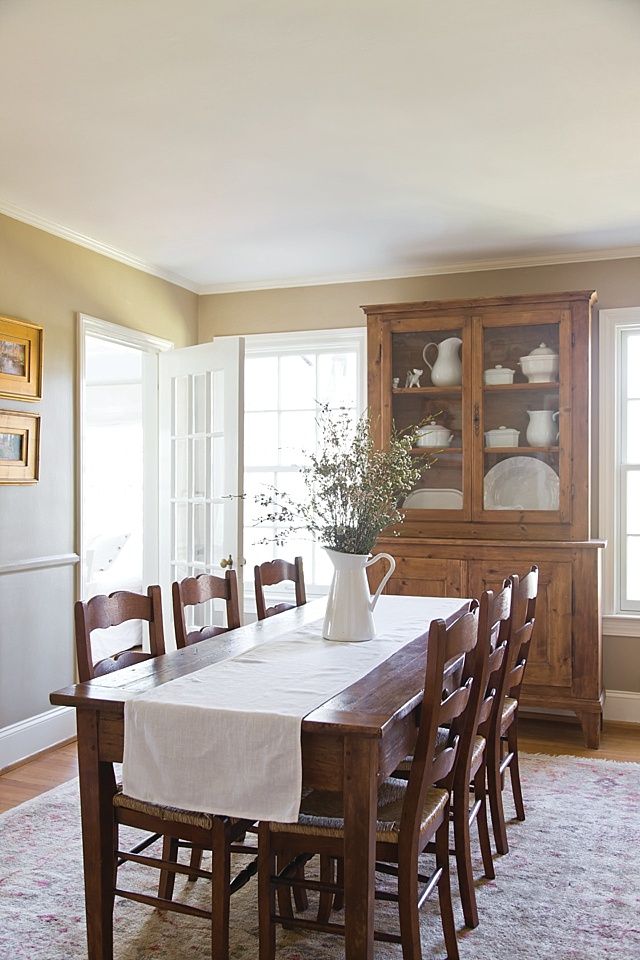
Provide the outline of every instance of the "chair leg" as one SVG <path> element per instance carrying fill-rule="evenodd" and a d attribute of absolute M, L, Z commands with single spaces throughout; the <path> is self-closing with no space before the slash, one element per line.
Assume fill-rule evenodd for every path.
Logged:
<path fill-rule="evenodd" d="M 496 848 L 499 854 L 507 854 L 509 849 L 508 844 L 502 796 L 500 768 L 501 749 L 499 745 L 497 747 L 490 742 L 488 746 L 487 767 L 487 784 L 492 822 Z"/>
<path fill-rule="evenodd" d="M 454 791 L 453 808 L 454 834 L 454 842 L 460 893 L 466 927 L 475 928 L 479 922 L 475 892 L 471 850 L 469 818 L 469 789 L 467 784 L 463 788 L 456 787 Z"/>
<path fill-rule="evenodd" d="M 309 903 L 306 889 L 299 887 L 293 887 L 293 896 L 296 912 L 303 912 L 308 909 Z M 295 879 L 300 880 L 305 880 L 305 865 L 303 864 L 298 867 L 295 875 Z"/>
<path fill-rule="evenodd" d="M 294 915 L 291 896 L 291 888 L 284 885 L 278 885 L 276 889 L 276 893 L 278 905 L 278 911 L 281 918 L 292 918 Z M 280 873 L 290 862 L 291 858 L 285 854 L 278 854 L 274 859 L 272 873 Z M 284 920 L 282 924 L 284 929 L 293 929 L 292 925 L 287 925 Z"/>
<path fill-rule="evenodd" d="M 318 923 L 329 923 L 334 898 L 334 894 L 330 891 L 320 891 L 317 917 Z M 320 858 L 320 881 L 326 883 L 335 884 L 335 862 L 333 858 L 323 853 Z"/>
<path fill-rule="evenodd" d="M 158 888 L 158 895 L 161 899 L 172 900 L 174 891 L 176 873 L 166 869 L 161 870 Z M 176 863 L 178 859 L 178 840 L 172 837 L 164 836 L 163 840 L 162 859 L 169 862 Z"/>
<path fill-rule="evenodd" d="M 193 870 L 198 870 L 201 868 L 202 856 L 203 852 L 201 848 L 193 847 L 191 852 L 190 863 L 190 868 Z M 198 879 L 197 874 L 188 874 L 188 880 L 192 882 L 196 881 Z"/>
<path fill-rule="evenodd" d="M 398 868 L 398 903 L 401 941 L 403 960 L 422 960 L 422 954 L 418 910 L 418 873 L 417 864 L 412 857 L 405 857 L 400 853 Z"/>
<path fill-rule="evenodd" d="M 211 954 L 212 960 L 228 960 L 229 956 L 230 859 L 229 845 L 227 841 L 225 824 L 221 822 L 214 822 L 212 841 L 212 917 Z M 200 855 L 202 850 L 197 850 Z"/>
<path fill-rule="evenodd" d="M 449 858 L 449 820 L 448 811 L 445 819 L 437 831 L 435 839 L 436 859 L 436 864 L 442 871 L 438 884 L 439 900 L 444 939 L 447 952 L 447 960 L 459 960 L 459 954 L 451 894 Z"/>
<path fill-rule="evenodd" d="M 517 719 L 510 727 L 508 731 L 508 747 L 513 756 L 509 766 L 511 778 L 512 791 L 516 810 L 517 819 L 521 821 L 525 821 L 525 812 L 521 784 L 519 764 L 517 724 Z"/>
<path fill-rule="evenodd" d="M 478 832 L 485 878 L 490 879 L 495 879 L 495 871 L 491 847 L 487 815 L 486 772 L 484 761 L 474 777 L 474 798 L 480 801 L 477 817 Z"/>
<path fill-rule="evenodd" d="M 344 905 L 344 884 L 345 880 L 344 875 L 344 860 L 341 856 L 337 861 L 336 882 L 338 889 L 334 896 L 334 901 L 333 906 L 334 910 L 339 911 L 343 909 Z"/>
<path fill-rule="evenodd" d="M 275 890 L 271 880 L 276 868 L 276 859 L 271 849 L 269 824 L 261 824 L 259 828 L 258 882 L 259 940 L 259 960 L 275 960 L 276 937 L 274 920 L 276 904 Z"/>

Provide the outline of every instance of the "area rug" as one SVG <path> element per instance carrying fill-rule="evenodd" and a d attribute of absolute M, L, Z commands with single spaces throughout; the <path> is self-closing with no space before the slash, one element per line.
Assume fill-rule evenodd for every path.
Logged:
<path fill-rule="evenodd" d="M 640 958 L 640 764 L 566 757 L 524 756 L 522 762 L 527 821 L 509 823 L 510 854 L 496 858 L 496 881 L 478 881 L 477 890 L 480 926 L 474 930 L 464 929 L 454 873 L 452 878 L 462 960 L 597 960 Z M 86 955 L 81 850 L 77 781 L 72 781 L 12 810 L 0 817 L 0 957 L 4 960 L 83 960 Z M 208 922 L 175 914 L 163 914 L 129 901 L 116 902 L 114 960 L 144 960 L 148 958 L 206 960 L 211 954 Z M 259 955 L 255 880 L 232 899 L 231 956 L 235 960 L 256 960 Z M 344 955 L 343 941 L 333 936 L 279 931 L 277 956 L 283 960 L 340 960 Z M 421 912 L 424 960 L 445 957 L 436 899 Z M 176 895 L 195 905 L 207 906 L 209 887 L 205 880 L 194 883 L 178 878 Z M 152 891 L 158 874 L 143 867 L 127 865 L 129 888 Z M 394 905 L 384 904 L 377 908 L 376 927 L 398 929 Z M 376 943 L 375 960 L 401 960 L 398 946 Z M 481 861 L 475 848 L 476 874 L 481 877 Z"/>

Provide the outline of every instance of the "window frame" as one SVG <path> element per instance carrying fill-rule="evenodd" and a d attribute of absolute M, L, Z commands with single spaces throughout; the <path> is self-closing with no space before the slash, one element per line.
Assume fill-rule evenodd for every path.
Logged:
<path fill-rule="evenodd" d="M 359 412 L 364 412 L 367 407 L 367 329 L 365 325 L 356 327 L 316 330 L 305 330 L 283 333 L 274 333 L 250 335 L 245 335 L 245 358 L 302 354 L 310 352 L 319 353 L 329 353 L 338 349 L 355 350 L 357 357 L 358 385 L 356 405 Z M 326 589 L 317 589 L 314 583 L 306 582 L 306 591 L 309 599 L 325 595 Z M 296 472 L 297 468 L 278 465 L 278 472 Z M 259 471 L 262 467 L 256 466 L 248 469 L 245 462 L 243 471 L 246 478 L 247 473 Z M 245 607 L 249 598 L 245 583 Z M 276 597 L 274 591 L 273 600 L 289 599 Z"/>
<path fill-rule="evenodd" d="M 623 443 L 626 429 L 626 419 L 623 400 L 626 395 L 626 368 L 623 343 L 630 332 L 640 333 L 640 307 L 629 307 L 601 311 L 599 319 L 599 365 L 600 385 L 599 452 L 599 534 L 609 543 L 604 553 L 603 578 L 603 632 L 607 635 L 640 637 L 640 602 L 624 600 L 622 586 L 625 573 L 626 551 L 623 546 L 626 535 L 624 521 L 626 511 L 625 484 L 628 466 L 624 461 Z M 631 469 L 640 469 L 636 464 Z"/>

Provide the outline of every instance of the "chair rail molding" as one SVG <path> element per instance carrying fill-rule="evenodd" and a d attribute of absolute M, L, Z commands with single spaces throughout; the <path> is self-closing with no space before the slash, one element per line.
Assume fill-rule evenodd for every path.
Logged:
<path fill-rule="evenodd" d="M 0 575 L 13 574 L 34 570 L 68 566 L 76 565 L 80 560 L 79 554 L 74 553 L 48 555 L 20 560 L 15 561 L 8 563 L 0 564 Z"/>

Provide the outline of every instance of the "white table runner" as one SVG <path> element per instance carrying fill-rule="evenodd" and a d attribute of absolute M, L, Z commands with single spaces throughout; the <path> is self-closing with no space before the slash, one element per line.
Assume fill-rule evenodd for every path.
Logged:
<path fill-rule="evenodd" d="M 185 809 L 250 819 L 294 822 L 298 819 L 302 782 L 301 729 L 302 718 L 371 671 L 405 645 L 428 630 L 432 618 L 448 618 L 464 605 L 462 599 L 382 596 L 374 612 L 378 636 L 367 643 L 335 643 L 322 639 L 322 620 L 301 627 L 288 628 L 282 636 L 256 646 L 245 653 L 169 682 L 125 704 L 123 792 L 138 799 Z"/>

